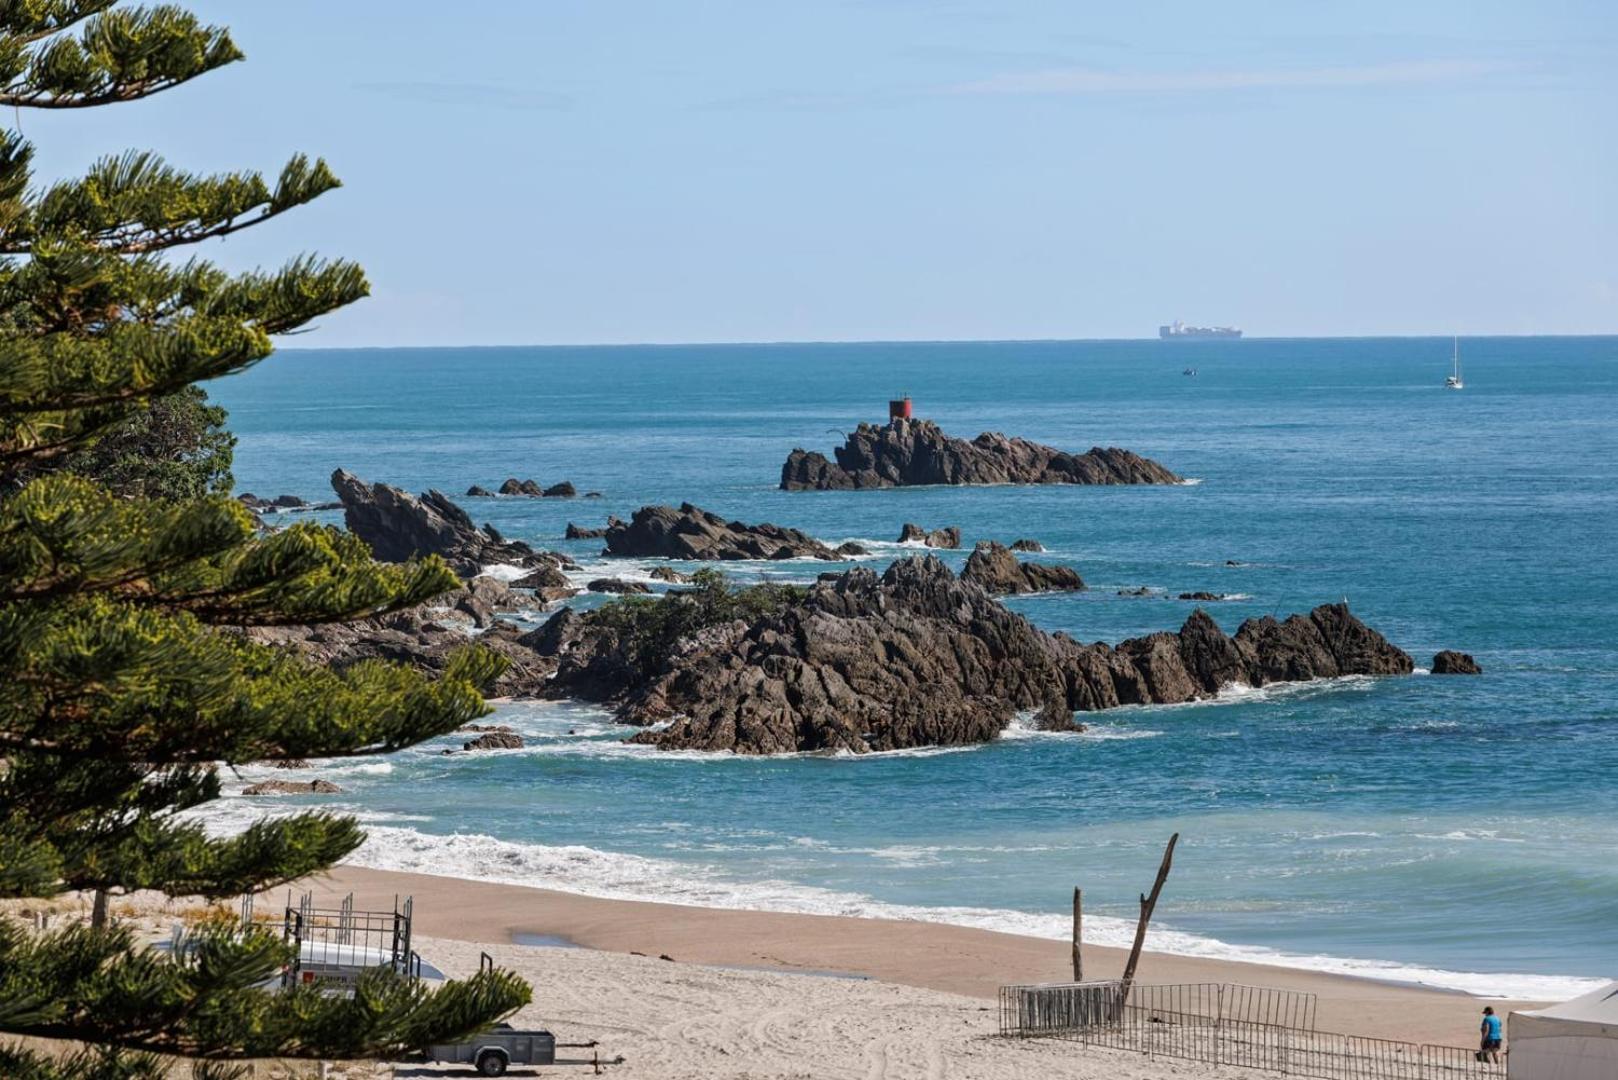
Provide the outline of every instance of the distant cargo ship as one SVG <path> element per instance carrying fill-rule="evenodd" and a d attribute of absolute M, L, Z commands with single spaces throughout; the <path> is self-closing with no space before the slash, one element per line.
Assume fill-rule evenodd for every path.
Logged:
<path fill-rule="evenodd" d="M 1171 324 L 1159 326 L 1160 339 L 1197 338 L 1241 338 L 1242 332 L 1241 328 L 1227 326 L 1211 327 L 1188 326 L 1177 320 Z"/>

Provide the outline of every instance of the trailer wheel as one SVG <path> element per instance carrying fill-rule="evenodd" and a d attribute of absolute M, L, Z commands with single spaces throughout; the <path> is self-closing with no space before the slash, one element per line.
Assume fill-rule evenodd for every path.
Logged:
<path fill-rule="evenodd" d="M 477 1058 L 477 1069 L 482 1076 L 497 1077 L 505 1074 L 507 1067 L 507 1061 L 504 1054 L 495 1050 L 487 1050 Z"/>

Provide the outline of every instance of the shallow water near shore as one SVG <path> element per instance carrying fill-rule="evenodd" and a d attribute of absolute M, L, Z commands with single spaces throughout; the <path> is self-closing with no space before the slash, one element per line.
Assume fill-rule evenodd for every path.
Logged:
<path fill-rule="evenodd" d="M 561 541 L 567 521 L 593 526 L 649 502 L 692 502 L 727 516 L 799 527 L 830 541 L 867 541 L 874 568 L 912 550 L 892 543 L 904 522 L 961 526 L 965 540 L 1035 538 L 1087 580 L 1089 592 L 1008 600 L 1041 627 L 1105 641 L 1178 626 L 1194 606 L 1172 596 L 1202 590 L 1239 597 L 1208 606 L 1221 625 L 1341 599 L 1425 666 L 1440 647 L 1470 651 L 1487 670 L 1482 678 L 1351 679 L 1227 694 L 1213 702 L 1100 713 L 1080 737 L 1013 731 L 993 746 L 868 756 L 748 759 L 628 748 L 602 711 L 563 703 L 502 703 L 496 717 L 530 737 L 525 751 L 440 757 L 447 740 L 376 760 L 319 766 L 345 794 L 299 802 L 356 811 L 372 832 L 357 862 L 612 895 L 737 907 L 917 916 L 1062 937 L 1072 886 L 1082 886 L 1095 940 L 1119 942 L 1170 831 L 1183 833 L 1154 944 L 1176 951 L 1274 960 L 1489 993 L 1550 997 L 1618 970 L 1618 561 L 1618 338 L 1462 340 L 1468 389 L 1445 392 L 1449 339 L 291 351 L 208 389 L 233 414 L 239 491 L 327 498 L 334 467 L 415 490 L 495 486 L 509 475 L 603 492 L 600 500 L 461 499 L 469 512 L 510 536 L 571 553 L 598 575 L 642 576 L 650 564 L 605 564 L 596 541 Z M 953 435 L 999 430 L 1071 449 L 1127 446 L 1200 483 L 1161 488 L 1005 487 L 790 494 L 776 490 L 781 462 L 795 445 L 829 451 L 857 421 L 882 419 L 887 397 L 903 391 Z M 811 581 L 825 563 L 727 565 L 737 575 Z M 210 815 L 225 825 L 293 802 L 229 798 Z"/>

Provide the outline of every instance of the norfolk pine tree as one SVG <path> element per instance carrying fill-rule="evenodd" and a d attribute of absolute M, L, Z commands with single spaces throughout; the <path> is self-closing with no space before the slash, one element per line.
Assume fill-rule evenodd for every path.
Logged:
<path fill-rule="evenodd" d="M 268 357 L 272 339 L 367 294 L 361 268 L 343 260 L 298 257 L 277 270 L 232 275 L 207 262 L 197 244 L 269 221 L 339 186 L 324 162 L 295 156 L 272 181 L 252 172 L 195 176 L 135 150 L 98 161 L 83 177 L 44 185 L 31 176 L 31 148 L 18 131 L 0 130 L 0 897 L 50 897 L 68 890 L 135 891 L 220 898 L 277 885 L 331 866 L 363 839 L 353 820 L 316 812 L 259 822 L 234 838 L 212 838 L 180 814 L 219 796 L 218 763 L 383 753 L 450 731 L 486 711 L 480 690 L 500 670 L 498 658 L 468 649 L 437 678 L 374 662 L 336 671 L 250 639 L 239 628 L 355 619 L 415 605 L 455 585 L 454 575 L 437 559 L 384 567 L 350 534 L 308 523 L 259 537 L 246 510 L 224 494 L 182 499 L 117 497 L 64 466 L 152 402 Z M 0 921 L 0 1033 L 84 1042 L 86 1050 L 63 1062 L 0 1045 L 0 1075 L 36 1078 L 158 1076 L 157 1053 L 195 1059 L 199 1076 L 230 1075 L 229 1061 L 253 1056 L 352 1057 L 393 1055 L 494 1022 L 529 1000 L 529 989 L 508 972 L 494 971 L 430 992 L 385 969 L 366 974 L 353 998 L 254 989 L 291 958 L 276 935 L 230 927 L 203 929 L 183 956 L 154 955 L 120 927 L 74 927 L 36 936 Z M 0 0 L 0 114 L 116 105 L 160 93 L 243 57 L 227 33 L 173 7 L 120 7 L 117 0 Z"/>

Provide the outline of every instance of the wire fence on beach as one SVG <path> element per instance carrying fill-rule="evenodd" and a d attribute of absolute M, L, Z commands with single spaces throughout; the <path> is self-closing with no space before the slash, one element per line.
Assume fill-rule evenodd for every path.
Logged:
<path fill-rule="evenodd" d="M 1120 981 L 1002 987 L 1000 994 L 1000 1027 L 1002 1035 L 1055 1037 L 1101 1047 L 1226 1066 L 1246 1067 L 1323 1080 L 1500 1080 L 1507 1075 L 1504 1062 L 1480 1061 L 1476 1049 L 1422 1044 L 1320 1031 L 1315 1028 L 1315 995 L 1229 984 L 1133 985 L 1125 1002 Z"/>

